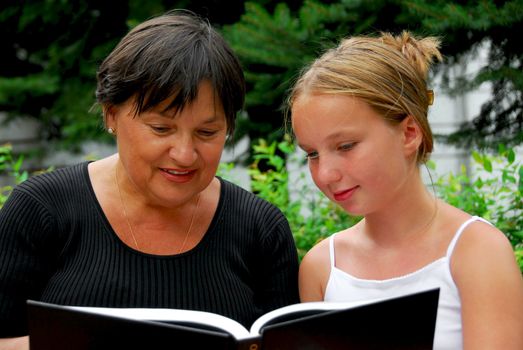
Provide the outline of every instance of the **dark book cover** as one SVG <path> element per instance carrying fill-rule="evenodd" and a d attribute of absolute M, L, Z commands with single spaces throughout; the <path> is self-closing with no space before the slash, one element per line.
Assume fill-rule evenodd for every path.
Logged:
<path fill-rule="evenodd" d="M 239 340 L 230 334 L 216 327 L 186 322 L 169 323 L 164 321 L 140 320 L 81 311 L 69 307 L 28 300 L 30 350 L 58 350 L 73 349 L 78 350 L 141 349 L 232 349 L 266 350 L 349 349 L 367 350 L 374 349 L 414 349 L 419 350 L 432 349 L 439 297 L 439 289 L 427 291 L 343 309 L 323 310 L 312 309 L 284 314 L 267 322 L 261 329 L 261 334 Z"/>

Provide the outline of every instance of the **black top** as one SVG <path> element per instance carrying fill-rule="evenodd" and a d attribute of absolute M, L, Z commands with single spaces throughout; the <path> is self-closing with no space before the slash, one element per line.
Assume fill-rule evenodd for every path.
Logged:
<path fill-rule="evenodd" d="M 32 177 L 14 189 L 0 213 L 0 337 L 27 335 L 26 300 L 30 299 L 59 304 L 108 307 L 151 307 L 192 309 L 218 313 L 234 319 L 248 327 L 257 317 L 275 308 L 298 302 L 297 279 L 298 262 L 296 250 L 287 220 L 274 205 L 221 178 L 221 191 L 218 207 L 208 230 L 199 244 L 185 253 L 169 256 L 159 256 L 139 252 L 125 245 L 113 231 L 94 194 L 85 163 Z"/>

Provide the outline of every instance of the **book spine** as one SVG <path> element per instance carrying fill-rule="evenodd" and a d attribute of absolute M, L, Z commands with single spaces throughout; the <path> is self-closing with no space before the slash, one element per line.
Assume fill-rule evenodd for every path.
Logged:
<path fill-rule="evenodd" d="M 252 337 L 254 338 L 249 338 L 238 341 L 237 346 L 238 344 L 237 349 L 240 350 L 260 350 L 262 349 L 261 344 L 261 337 Z"/>

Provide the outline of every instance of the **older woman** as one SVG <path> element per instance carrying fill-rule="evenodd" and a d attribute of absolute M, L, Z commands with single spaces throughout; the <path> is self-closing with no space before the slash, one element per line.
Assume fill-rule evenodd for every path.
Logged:
<path fill-rule="evenodd" d="M 106 130 L 116 138 L 118 154 L 93 162 L 87 162 L 31 178 L 16 188 L 0 212 L 0 337 L 24 337 L 15 339 L 0 339 L 0 344 L 18 343 L 17 348 L 27 347 L 26 299 L 34 299 L 58 304 L 111 307 L 155 307 L 195 309 L 218 313 L 235 319 L 247 326 L 260 315 L 272 309 L 298 301 L 297 282 L 297 254 L 287 220 L 277 208 L 239 187 L 215 176 L 227 136 L 233 133 L 236 113 L 242 108 L 245 93 L 243 74 L 238 60 L 223 39 L 206 21 L 186 12 L 172 12 L 144 22 L 129 32 L 101 65 L 98 74 L 97 100 L 102 107 Z"/>

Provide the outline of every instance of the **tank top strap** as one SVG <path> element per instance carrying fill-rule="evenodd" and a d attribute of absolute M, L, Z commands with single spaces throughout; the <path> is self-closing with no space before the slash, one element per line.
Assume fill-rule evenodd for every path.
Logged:
<path fill-rule="evenodd" d="M 336 234 L 332 234 L 329 238 L 329 243 L 330 259 L 330 263 L 331 269 L 335 267 L 335 255 L 334 242 L 334 238 Z"/>
<path fill-rule="evenodd" d="M 459 227 L 454 236 L 448 247 L 447 252 L 447 257 L 451 256 L 459 238 L 462 234 L 468 225 L 476 221 L 481 221 L 486 223 L 490 225 L 492 225 L 490 222 L 480 217 L 476 216 L 473 216 L 467 220 Z"/>

